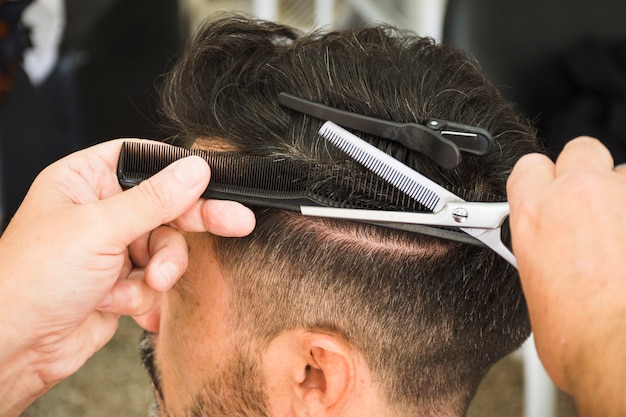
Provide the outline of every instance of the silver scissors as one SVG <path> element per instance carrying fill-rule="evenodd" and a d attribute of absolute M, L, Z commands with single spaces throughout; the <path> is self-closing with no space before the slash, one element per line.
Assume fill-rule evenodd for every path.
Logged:
<path fill-rule="evenodd" d="M 478 240 L 517 268 L 516 258 L 502 240 L 502 227 L 509 215 L 509 206 L 507 202 L 468 202 L 387 154 L 332 122 L 328 121 L 319 129 L 319 134 L 370 170 L 429 209 L 433 213 L 423 213 L 307 206 L 300 206 L 303 215 L 383 223 L 394 223 L 451 227 L 455 227 Z"/>

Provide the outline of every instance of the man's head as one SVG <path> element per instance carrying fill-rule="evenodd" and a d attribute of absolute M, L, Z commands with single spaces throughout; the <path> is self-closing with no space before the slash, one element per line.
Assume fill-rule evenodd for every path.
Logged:
<path fill-rule="evenodd" d="M 189 234 L 190 269 L 154 312 L 137 320 L 152 333 L 145 356 L 159 392 L 162 415 L 342 415 L 463 415 L 482 377 L 496 361 L 520 345 L 530 332 L 526 308 L 515 270 L 489 249 L 356 222 L 309 218 L 287 211 L 258 209 L 256 230 L 247 238 L 223 238 L 202 234 Z M 348 161 L 332 159 L 317 132 L 323 121 L 280 107 L 277 96 L 282 91 L 341 109 L 398 122 L 423 122 L 431 117 L 488 129 L 496 139 L 494 149 L 486 157 L 465 156 L 458 169 L 442 169 L 422 155 L 376 137 L 361 136 L 436 182 L 479 199 L 505 195 L 506 178 L 518 157 L 539 148 L 531 128 L 483 77 L 472 60 L 460 52 L 411 34 L 380 26 L 335 33 L 302 35 L 282 25 L 233 17 L 211 22 L 201 28 L 167 81 L 163 94 L 164 109 L 179 143 L 200 148 L 319 161 L 360 169 Z"/>

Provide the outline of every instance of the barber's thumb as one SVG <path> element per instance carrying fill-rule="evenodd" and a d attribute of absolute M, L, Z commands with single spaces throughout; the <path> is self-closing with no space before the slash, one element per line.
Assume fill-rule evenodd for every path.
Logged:
<path fill-rule="evenodd" d="M 134 187 L 101 202 L 105 217 L 113 232 L 128 244 L 140 236 L 159 226 L 175 219 L 192 207 L 206 188 L 210 177 L 210 169 L 206 161 L 197 156 L 191 156 L 176 161 L 158 173 Z"/>

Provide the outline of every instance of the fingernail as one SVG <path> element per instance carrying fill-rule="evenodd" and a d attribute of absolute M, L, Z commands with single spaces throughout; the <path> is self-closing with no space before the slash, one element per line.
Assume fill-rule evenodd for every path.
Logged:
<path fill-rule="evenodd" d="M 169 167 L 174 170 L 175 175 L 183 187 L 191 189 L 196 187 L 199 183 L 203 181 L 206 174 L 206 169 L 202 164 L 201 159 L 196 157 L 188 157 L 176 161 Z"/>
<path fill-rule="evenodd" d="M 163 280 L 166 285 L 164 289 L 169 289 L 172 284 L 178 276 L 179 271 L 177 267 L 174 263 L 170 262 L 165 262 L 160 265 L 160 269 L 163 276 Z"/>

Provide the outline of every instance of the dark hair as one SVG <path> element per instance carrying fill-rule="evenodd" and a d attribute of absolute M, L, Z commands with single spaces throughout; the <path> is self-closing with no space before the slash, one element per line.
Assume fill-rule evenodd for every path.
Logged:
<path fill-rule="evenodd" d="M 298 328 L 317 329 L 341 334 L 363 354 L 390 403 L 400 410 L 447 407 L 463 413 L 483 376 L 495 362 L 519 346 L 529 333 L 527 310 L 516 271 L 489 249 L 354 222 L 307 218 L 279 210 L 257 210 L 257 229 L 247 238 L 215 238 L 215 250 L 228 279 L 232 281 L 234 313 L 239 323 L 261 343 L 267 342 L 283 330 Z M 495 138 L 495 148 L 485 157 L 465 156 L 458 169 L 444 170 L 423 156 L 383 139 L 359 135 L 440 184 L 457 189 L 468 189 L 477 198 L 486 194 L 505 195 L 506 179 L 519 156 L 540 149 L 532 127 L 481 74 L 475 62 L 462 52 L 385 24 L 338 32 L 304 34 L 283 25 L 235 15 L 205 23 L 168 79 L 163 92 L 164 111 L 179 142 L 207 147 L 230 147 L 244 153 L 285 156 L 318 161 L 328 157 L 317 132 L 323 121 L 280 107 L 276 96 L 282 91 L 342 109 L 399 122 L 418 121 L 434 118 L 487 128 Z"/>

